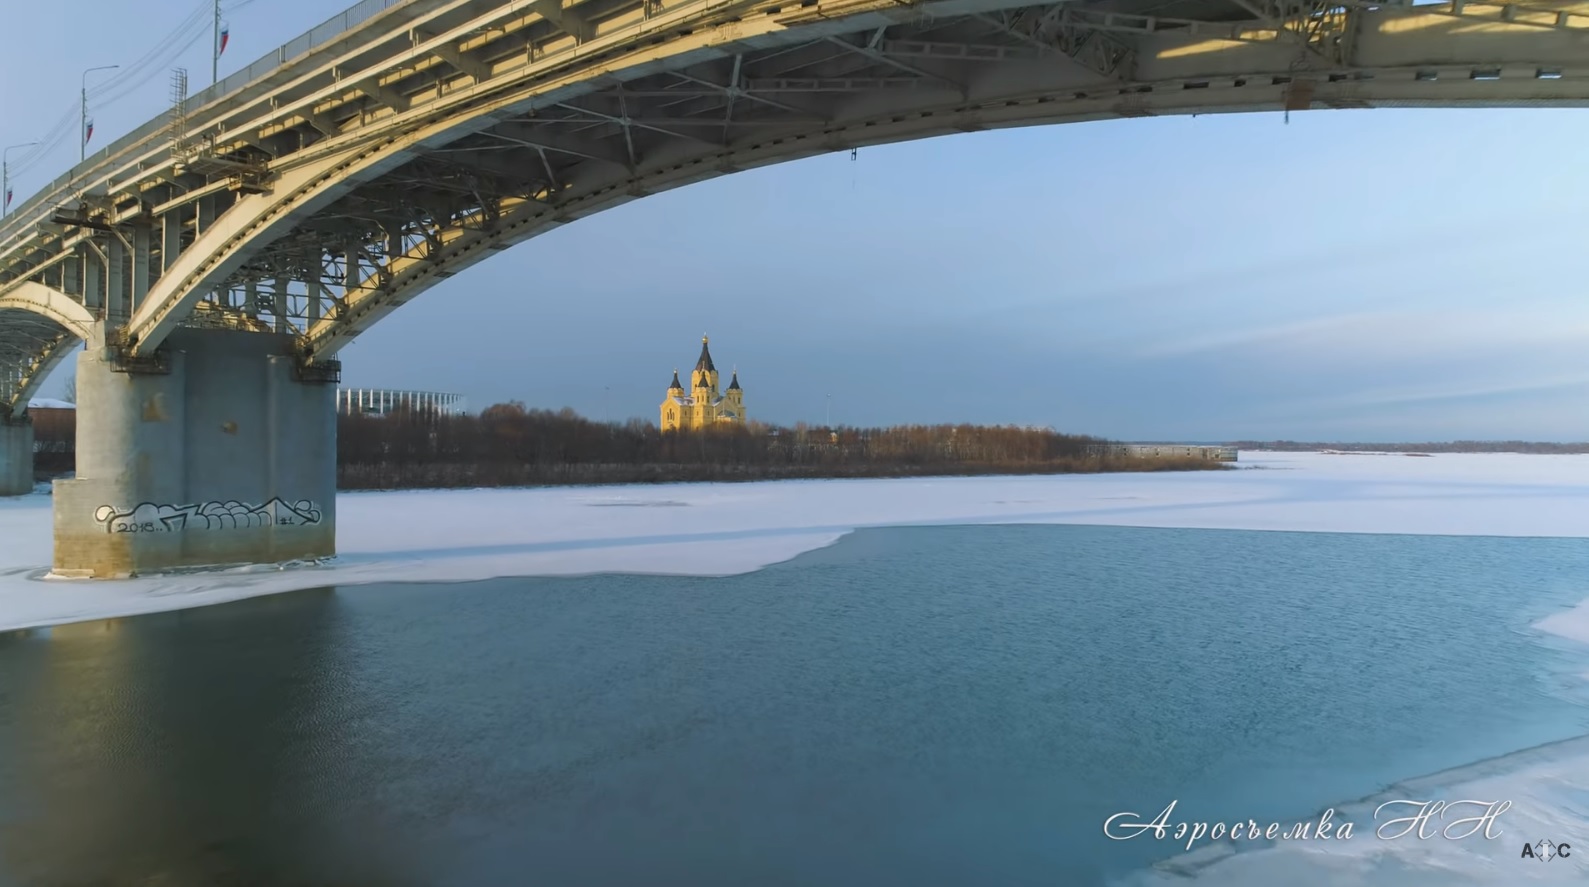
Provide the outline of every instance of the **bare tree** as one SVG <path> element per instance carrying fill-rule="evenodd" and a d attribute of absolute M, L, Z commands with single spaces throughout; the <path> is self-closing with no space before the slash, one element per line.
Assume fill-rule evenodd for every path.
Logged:
<path fill-rule="evenodd" d="M 815 432 L 808 426 L 733 425 L 704 430 L 663 432 L 649 421 L 635 418 L 623 424 L 591 421 L 566 408 L 553 411 L 513 402 L 492 405 L 477 416 L 424 417 L 395 414 L 379 417 L 342 416 L 339 421 L 338 444 L 339 479 L 342 489 L 764 479 L 802 477 L 842 477 L 1218 469 L 1221 464 L 1197 459 L 1114 459 L 1095 452 L 1104 439 L 1015 426 L 921 425 L 881 428 L 843 427 Z"/>

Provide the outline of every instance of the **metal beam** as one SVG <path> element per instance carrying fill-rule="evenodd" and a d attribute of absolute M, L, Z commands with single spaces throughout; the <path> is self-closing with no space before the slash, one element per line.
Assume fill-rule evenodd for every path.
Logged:
<path fill-rule="evenodd" d="M 589 40 L 594 33 L 594 29 L 588 19 L 574 10 L 573 5 L 562 0 L 534 0 L 529 7 L 581 43 Z"/>
<path fill-rule="evenodd" d="M 314 129 L 327 136 L 334 136 L 339 134 L 341 130 L 333 121 L 323 115 L 310 112 L 305 112 L 302 119 Z"/>
<path fill-rule="evenodd" d="M 518 146 L 545 150 L 610 164 L 626 169 L 630 168 L 626 155 L 621 149 L 603 140 L 593 137 L 583 138 L 563 132 L 557 132 L 548 127 L 527 123 L 508 122 L 480 134 L 484 138 L 494 139 Z"/>
<path fill-rule="evenodd" d="M 889 40 L 881 43 L 877 48 L 882 54 L 897 58 L 926 58 L 956 61 L 977 61 L 998 62 L 1042 58 L 1042 52 L 1035 47 L 1029 47 L 963 42 Z"/>
<path fill-rule="evenodd" d="M 1013 37 L 1034 48 L 1056 54 L 1096 74 L 1116 80 L 1125 80 L 1121 69 L 1126 65 L 1134 48 L 1105 35 L 1103 29 L 1089 26 L 1078 26 L 1069 20 L 1070 8 L 1064 4 L 1051 8 L 1047 14 L 1040 16 L 1024 13 L 1018 20 L 981 14 L 971 16 L 1000 33 Z"/>
<path fill-rule="evenodd" d="M 368 97 L 377 101 L 395 112 L 402 113 L 409 109 L 410 103 L 407 98 L 373 80 L 367 80 L 356 85 L 356 89 Z"/>
<path fill-rule="evenodd" d="M 812 114 L 807 110 L 757 94 L 744 79 L 742 74 L 743 54 L 737 54 L 729 85 L 720 85 L 684 72 L 673 72 L 673 76 L 690 83 L 715 88 L 715 94 L 730 97 L 741 97 L 759 104 L 769 106 L 790 114 L 799 115 L 814 121 L 824 118 Z M 628 95 L 635 95 L 631 90 Z"/>
<path fill-rule="evenodd" d="M 951 78 L 893 58 L 869 45 L 856 45 L 838 37 L 828 37 L 828 42 L 874 61 L 922 78 L 947 84 L 958 91 L 963 91 L 964 87 L 961 83 Z M 875 33 L 881 34 L 881 30 Z"/>
<path fill-rule="evenodd" d="M 432 47 L 432 52 L 438 57 L 462 73 L 470 77 L 477 83 L 485 82 L 491 78 L 491 68 L 486 64 L 465 54 L 454 44 L 447 42 L 438 44 Z"/>
<path fill-rule="evenodd" d="M 757 94 L 804 93 L 854 93 L 905 88 L 931 88 L 931 84 L 925 84 L 921 78 L 911 77 L 852 77 L 848 78 L 787 78 L 747 81 L 746 89 Z"/>
<path fill-rule="evenodd" d="M 671 127 L 687 122 L 681 119 L 641 120 L 608 114 L 585 107 L 562 102 L 557 107 L 593 118 L 598 121 L 616 124 L 624 128 L 637 127 L 653 131 L 675 138 L 691 141 L 704 141 L 699 137 L 680 132 Z M 589 124 L 591 120 L 583 120 L 576 118 L 539 118 L 543 123 L 566 123 Z M 716 125 L 719 121 L 706 121 L 701 122 Z"/>

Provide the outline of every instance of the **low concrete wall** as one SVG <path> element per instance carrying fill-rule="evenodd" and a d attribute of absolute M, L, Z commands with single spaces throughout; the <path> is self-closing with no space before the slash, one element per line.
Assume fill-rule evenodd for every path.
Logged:
<path fill-rule="evenodd" d="M 54 482 L 55 572 L 66 576 L 121 577 L 176 568 L 277 562 L 332 556 L 335 552 L 335 387 L 296 381 L 288 336 L 238 331 L 182 329 L 171 335 L 169 374 L 131 374 L 111 369 L 109 352 L 93 343 L 77 357 L 78 430 L 75 479 Z"/>
<path fill-rule="evenodd" d="M 33 449 L 34 438 L 32 424 L 25 419 L 16 420 L 0 419 L 0 496 L 12 496 L 30 493 L 34 488 Z"/>

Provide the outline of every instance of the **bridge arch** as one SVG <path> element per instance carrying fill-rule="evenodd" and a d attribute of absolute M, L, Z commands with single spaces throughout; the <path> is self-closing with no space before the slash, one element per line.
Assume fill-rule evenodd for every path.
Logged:
<path fill-rule="evenodd" d="M 26 311 L 51 321 L 80 340 L 88 339 L 96 319 L 83 305 L 67 293 L 33 281 L 24 281 L 0 297 L 0 311 Z"/>
<path fill-rule="evenodd" d="M 1169 17 L 1150 0 L 1021 4 L 1007 0 L 675 0 L 662 9 L 651 0 L 403 0 L 366 22 L 357 33 L 285 62 L 226 100 L 202 105 L 191 126 L 203 143 L 167 145 L 153 134 L 105 164 L 102 198 L 83 200 L 84 227 L 50 239 L 52 228 L 0 227 L 0 299 L 21 279 L 66 281 L 63 250 L 93 248 L 99 236 L 112 265 L 137 278 L 112 314 L 131 317 L 112 342 L 135 356 L 147 356 L 179 325 L 226 318 L 242 327 L 296 333 L 303 359 L 322 362 L 397 307 L 471 264 L 543 232 L 634 199 L 736 171 L 834 151 L 982 129 L 1164 115 L 1371 107 L 1589 106 L 1589 15 L 1567 0 L 1525 4 L 1464 0 L 1421 6 L 1353 0 L 1183 0 Z M 93 233 L 126 224 L 139 225 L 132 237 Z M 56 306 L 63 330 L 82 321 Z"/>
<path fill-rule="evenodd" d="M 49 374 L 79 342 L 88 338 L 95 320 L 91 313 L 68 294 L 36 282 L 25 281 L 0 296 L 0 417 L 23 414 L 31 397 Z"/>

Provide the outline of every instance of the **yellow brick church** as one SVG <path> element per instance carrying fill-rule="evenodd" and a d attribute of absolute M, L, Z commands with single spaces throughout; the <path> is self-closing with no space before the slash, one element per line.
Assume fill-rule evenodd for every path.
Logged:
<path fill-rule="evenodd" d="M 735 370 L 727 390 L 719 394 L 719 377 L 709 352 L 709 338 L 703 336 L 700 356 L 692 374 L 692 385 L 688 392 L 682 387 L 676 368 L 664 401 L 660 407 L 661 427 L 664 432 L 677 430 L 684 431 L 702 429 L 726 423 L 744 423 L 746 419 L 742 390 Z"/>

